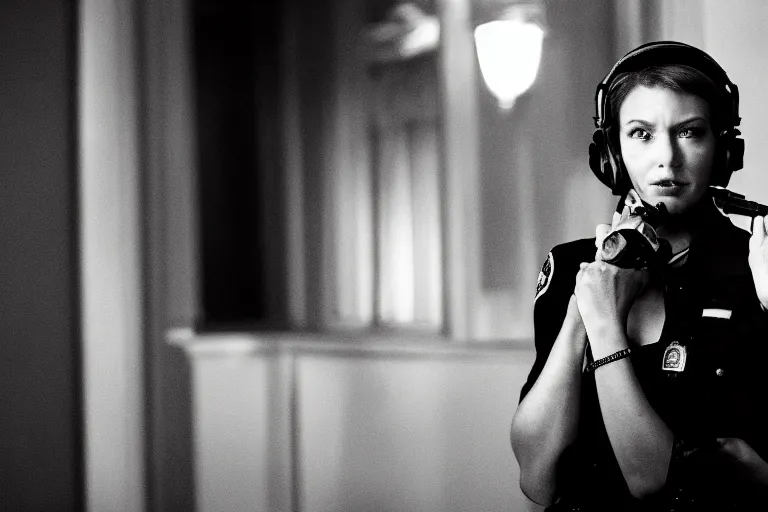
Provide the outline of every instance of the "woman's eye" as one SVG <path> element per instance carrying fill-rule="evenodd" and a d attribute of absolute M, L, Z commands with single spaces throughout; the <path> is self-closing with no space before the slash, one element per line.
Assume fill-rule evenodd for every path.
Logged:
<path fill-rule="evenodd" d="M 680 138 L 690 138 L 698 136 L 700 134 L 702 130 L 694 127 L 689 127 L 691 128 L 686 128 L 682 129 L 679 133 Z"/>
<path fill-rule="evenodd" d="M 630 132 L 629 136 L 632 138 L 643 140 L 649 140 L 651 137 L 649 132 L 643 129 L 637 128 Z"/>

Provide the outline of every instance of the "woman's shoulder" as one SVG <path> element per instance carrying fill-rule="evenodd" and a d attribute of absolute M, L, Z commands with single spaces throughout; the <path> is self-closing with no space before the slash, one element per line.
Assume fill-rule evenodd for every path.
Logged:
<path fill-rule="evenodd" d="M 596 240 L 594 237 L 575 240 L 557 245 L 552 248 L 551 252 L 556 255 L 562 258 L 580 258 L 589 257 L 590 261 L 594 259 L 596 248 Z M 580 261 L 588 261 L 584 259 L 580 259 Z"/>
<path fill-rule="evenodd" d="M 555 260 L 564 268 L 575 268 L 577 272 L 580 262 L 594 262 L 596 250 L 596 238 L 590 238 L 588 239 L 580 239 L 557 245 L 551 249 L 549 254 L 553 260 Z"/>
<path fill-rule="evenodd" d="M 581 262 L 590 262 L 594 260 L 596 250 L 595 245 L 595 238 L 589 239 L 580 239 L 554 246 L 548 253 L 539 273 L 535 298 L 535 302 L 546 293 L 550 296 L 562 296 L 567 298 L 572 293 L 575 275 L 578 271 Z"/>

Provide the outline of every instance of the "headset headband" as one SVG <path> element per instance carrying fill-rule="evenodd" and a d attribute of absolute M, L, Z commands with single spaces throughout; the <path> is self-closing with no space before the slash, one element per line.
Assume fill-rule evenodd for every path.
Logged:
<path fill-rule="evenodd" d="M 610 86 L 617 74 L 628 71 L 639 70 L 652 65 L 677 64 L 689 65 L 703 73 L 712 80 L 720 91 L 731 100 L 731 110 L 727 128 L 734 128 L 739 126 L 741 119 L 738 112 L 739 100 L 738 87 L 730 81 L 726 73 L 718 63 L 704 51 L 684 43 L 669 41 L 659 41 L 645 44 L 629 52 L 617 62 L 598 86 L 595 95 L 595 104 L 596 114 L 594 118 L 596 128 L 600 129 L 604 128 L 608 91 Z"/>

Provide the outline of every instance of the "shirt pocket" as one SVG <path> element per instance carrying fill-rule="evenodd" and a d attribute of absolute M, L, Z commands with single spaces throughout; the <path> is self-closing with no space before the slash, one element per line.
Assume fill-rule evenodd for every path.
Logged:
<path fill-rule="evenodd" d="M 692 370 L 690 383 L 699 419 L 708 423 L 718 437 L 738 437 L 744 434 L 745 425 L 749 422 L 750 410 L 754 408 L 753 397 L 754 379 L 763 372 L 759 367 L 760 354 L 749 354 L 750 342 L 740 315 L 738 308 L 727 315 L 719 312 L 705 316 L 703 311 L 691 342 L 692 352 L 691 356 Z"/>

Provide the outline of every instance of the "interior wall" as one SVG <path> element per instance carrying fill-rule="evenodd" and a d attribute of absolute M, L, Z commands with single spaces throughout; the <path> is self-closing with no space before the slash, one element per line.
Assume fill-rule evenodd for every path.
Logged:
<path fill-rule="evenodd" d="M 588 164 L 588 149 L 593 131 L 594 89 L 612 65 L 614 53 L 614 0 L 600 0 L 587 2 L 546 2 L 546 33 L 538 75 L 531 89 L 518 99 L 511 110 L 502 110 L 478 76 L 481 199 L 478 205 L 481 210 L 483 295 L 479 331 L 481 338 L 510 339 L 530 339 L 533 333 L 532 308 L 536 277 L 546 254 L 554 245 L 576 239 L 593 237 L 596 224 L 609 222 L 615 198 L 593 175 Z"/>
<path fill-rule="evenodd" d="M 768 161 L 768 124 L 764 123 L 768 115 L 768 63 L 765 57 L 768 52 L 768 40 L 765 29 L 768 24 L 768 4 L 759 0 L 743 0 L 728 3 L 708 0 L 702 2 L 703 25 L 702 36 L 704 50 L 711 54 L 726 71 L 733 82 L 739 87 L 740 99 L 741 129 L 745 143 L 744 168 L 733 175 L 728 188 L 746 195 L 748 199 L 768 204 L 768 173 L 765 168 Z"/>
<path fill-rule="evenodd" d="M 3 69 L 0 84 L 0 129 L 3 139 L 0 149 L 0 279 L 0 323 L 3 327 L 0 339 L 0 477 L 0 501 L 4 510 L 47 511 L 52 510 L 69 511 L 82 510 L 81 415 L 80 410 L 77 263 L 75 144 L 74 102 L 75 98 L 75 12 L 70 1 L 10 0 L 0 3 L 0 60 Z"/>
<path fill-rule="evenodd" d="M 392 341 L 346 343 L 331 336 L 313 340 L 286 335 L 276 339 L 264 336 L 211 336 L 184 339 L 194 373 L 196 504 L 198 512 L 226 510 L 292 510 L 301 512 L 366 511 L 407 512 L 458 512 L 468 510 L 524 512 L 533 509 L 518 487 L 519 470 L 509 443 L 509 426 L 534 353 L 526 348 L 473 350 L 425 345 L 392 345 Z"/>
<path fill-rule="evenodd" d="M 354 511 L 431 511 L 438 512 L 526 510 L 528 505 L 519 488 L 519 470 L 509 443 L 509 427 L 528 368 L 532 362 L 530 351 L 497 355 L 498 357 L 455 359 L 436 356 L 421 358 L 384 358 L 300 357 L 297 362 L 298 398 L 299 466 L 301 470 L 301 510 L 309 512 Z"/>

